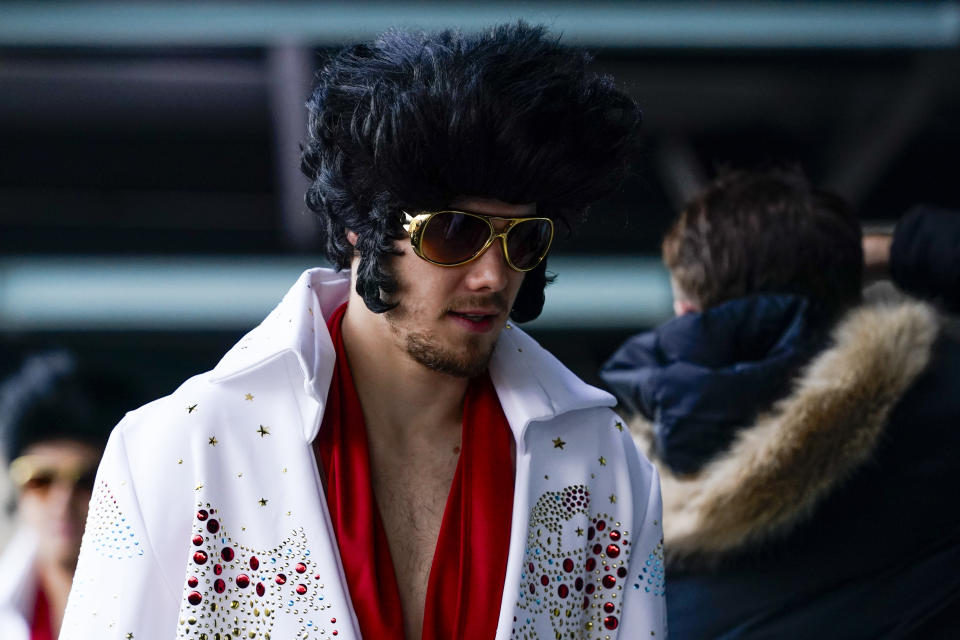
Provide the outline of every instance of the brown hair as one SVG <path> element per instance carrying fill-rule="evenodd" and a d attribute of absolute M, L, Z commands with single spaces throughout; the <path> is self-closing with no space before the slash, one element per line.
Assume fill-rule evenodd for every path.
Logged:
<path fill-rule="evenodd" d="M 690 300 L 705 309 L 731 299 L 757 293 L 786 293 L 804 295 L 827 317 L 832 317 L 859 301 L 863 266 L 860 225 L 851 208 L 839 196 L 812 189 L 800 170 L 776 169 L 763 171 L 732 171 L 720 176 L 686 206 L 665 237 L 662 247 L 663 259 L 677 285 Z"/>

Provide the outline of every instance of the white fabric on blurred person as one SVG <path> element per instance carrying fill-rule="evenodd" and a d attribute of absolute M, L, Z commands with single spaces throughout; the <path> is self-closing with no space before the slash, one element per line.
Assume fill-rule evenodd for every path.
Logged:
<path fill-rule="evenodd" d="M 35 564 L 37 546 L 35 536 L 24 527 L 19 527 L 0 555 L 0 575 L 4 576 L 0 583 L 0 631 L 2 631 L 2 640 L 29 640 L 31 633 L 30 629 L 37 590 Z"/>

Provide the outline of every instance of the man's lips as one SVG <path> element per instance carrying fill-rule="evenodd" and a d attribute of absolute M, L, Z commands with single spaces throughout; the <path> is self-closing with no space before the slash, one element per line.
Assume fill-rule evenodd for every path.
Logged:
<path fill-rule="evenodd" d="M 495 309 L 459 309 L 448 311 L 448 315 L 460 325 L 469 330 L 479 332 L 486 332 L 492 328 L 495 320 L 500 315 L 500 311 Z"/>

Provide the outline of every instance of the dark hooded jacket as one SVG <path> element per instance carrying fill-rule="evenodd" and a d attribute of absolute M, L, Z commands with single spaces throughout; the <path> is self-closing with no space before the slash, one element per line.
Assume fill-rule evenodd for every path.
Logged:
<path fill-rule="evenodd" d="M 653 331 L 630 339 L 606 364 L 601 374 L 627 407 L 637 412 L 633 425 L 638 441 L 661 468 L 670 638 L 950 638 L 960 623 L 960 493 L 956 485 L 960 463 L 960 344 L 942 334 L 936 314 L 928 305 L 910 300 L 855 308 L 827 332 L 802 299 L 789 296 L 754 296 L 676 319 Z"/>

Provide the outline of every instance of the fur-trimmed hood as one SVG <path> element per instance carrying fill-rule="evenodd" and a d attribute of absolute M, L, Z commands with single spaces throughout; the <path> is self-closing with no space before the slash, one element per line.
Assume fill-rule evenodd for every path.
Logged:
<path fill-rule="evenodd" d="M 940 325 L 932 307 L 910 300 L 862 306 L 850 312 L 832 331 L 832 344 L 811 360 L 793 384 L 793 390 L 738 434 L 729 448 L 694 474 L 677 476 L 661 463 L 665 546 L 671 561 L 717 558 L 747 545 L 782 534 L 804 520 L 839 484 L 873 456 L 893 408 L 927 365 Z M 651 423 L 636 417 L 630 425 L 639 444 L 656 463 Z"/>

